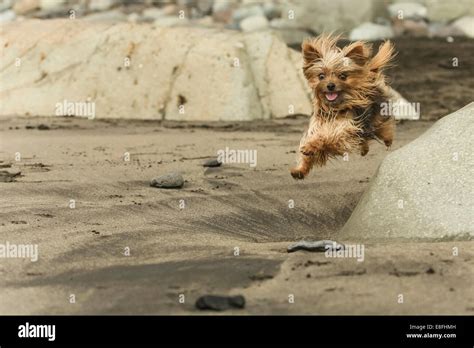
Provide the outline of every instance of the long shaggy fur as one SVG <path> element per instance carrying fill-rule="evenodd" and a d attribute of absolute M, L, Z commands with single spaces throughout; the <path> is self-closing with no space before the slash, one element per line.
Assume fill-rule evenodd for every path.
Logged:
<path fill-rule="evenodd" d="M 392 143 L 394 125 L 393 120 L 389 117 L 380 116 L 380 104 L 389 100 L 389 93 L 384 73 L 384 69 L 389 65 L 394 56 L 394 49 L 392 44 L 388 41 L 381 45 L 377 53 L 373 56 L 371 44 L 361 41 L 354 42 L 343 48 L 335 46 L 340 36 L 320 35 L 318 38 L 305 40 L 302 45 L 304 63 L 303 72 L 314 94 L 313 103 L 314 111 L 308 128 L 300 142 L 300 154 L 298 166 L 291 171 L 294 178 L 301 179 L 307 175 L 313 166 L 324 166 L 329 159 L 359 150 L 363 156 L 368 152 L 368 144 L 371 139 L 382 139 L 388 147 Z M 326 94 L 333 93 L 328 89 L 329 84 L 333 84 L 336 89 L 337 99 L 333 102 L 326 98 Z"/>

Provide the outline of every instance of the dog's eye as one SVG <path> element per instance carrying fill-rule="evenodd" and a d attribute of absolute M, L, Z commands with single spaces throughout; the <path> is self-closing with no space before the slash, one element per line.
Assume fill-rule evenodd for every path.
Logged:
<path fill-rule="evenodd" d="M 326 77 L 325 76 L 322 72 L 321 74 L 319 74 L 318 78 L 320 79 L 318 80 L 322 80 Z"/>
<path fill-rule="evenodd" d="M 340 74 L 339 77 L 340 80 L 345 81 L 347 79 L 347 75 L 345 74 Z"/>

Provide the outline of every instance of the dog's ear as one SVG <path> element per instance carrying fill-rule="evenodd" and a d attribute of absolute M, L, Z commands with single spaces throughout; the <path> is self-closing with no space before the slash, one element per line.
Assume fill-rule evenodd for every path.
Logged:
<path fill-rule="evenodd" d="M 370 70 L 374 72 L 378 72 L 390 66 L 393 60 L 396 55 L 395 50 L 393 44 L 389 41 L 385 41 L 379 48 L 377 53 L 370 61 L 369 66 Z"/>
<path fill-rule="evenodd" d="M 366 64 L 371 54 L 371 47 L 365 43 L 361 41 L 357 41 L 345 47 L 343 51 L 345 56 L 349 58 L 357 64 L 362 66 Z"/>
<path fill-rule="evenodd" d="M 319 47 L 316 40 L 309 39 L 305 39 L 302 44 L 302 52 L 305 66 L 306 65 L 307 65 L 322 57 Z"/>

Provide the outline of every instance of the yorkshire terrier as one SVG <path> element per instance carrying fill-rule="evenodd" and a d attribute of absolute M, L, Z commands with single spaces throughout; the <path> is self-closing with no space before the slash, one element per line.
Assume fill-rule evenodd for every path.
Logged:
<path fill-rule="evenodd" d="M 388 103 L 390 92 L 383 70 L 390 64 L 394 56 L 394 47 L 390 41 L 384 42 L 379 48 L 376 54 L 372 56 L 372 46 L 366 42 L 360 41 L 354 42 L 343 48 L 335 46 L 340 36 L 322 35 L 317 38 L 305 40 L 302 45 L 303 61 L 303 72 L 313 93 L 313 111 L 308 128 L 300 141 L 298 165 L 291 170 L 291 175 L 296 179 L 304 179 L 308 174 L 314 165 L 324 166 L 329 159 L 349 153 L 358 152 L 364 157 L 368 152 L 370 140 L 382 140 L 388 149 L 392 144 L 395 128 L 394 118 L 381 111 L 383 103 Z"/>

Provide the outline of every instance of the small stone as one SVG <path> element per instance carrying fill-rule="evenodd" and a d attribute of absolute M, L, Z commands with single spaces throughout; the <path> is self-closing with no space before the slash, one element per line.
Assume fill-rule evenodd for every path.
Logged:
<path fill-rule="evenodd" d="M 232 296 L 205 295 L 197 300 L 195 305 L 197 309 L 204 310 L 213 310 L 220 311 L 230 309 L 243 309 L 245 306 L 245 299 L 242 295 Z"/>
<path fill-rule="evenodd" d="M 65 0 L 40 0 L 40 8 L 45 11 L 53 12 L 58 11 L 58 10 L 63 8 L 63 7 L 66 2 Z"/>
<path fill-rule="evenodd" d="M 405 20 L 406 19 L 416 19 L 425 18 L 427 15 L 427 8 L 421 4 L 416 3 L 412 2 L 398 2 L 400 3 L 395 3 L 388 6 L 388 10 L 391 17 Z"/>
<path fill-rule="evenodd" d="M 350 41 L 363 40 L 376 40 L 392 38 L 394 36 L 394 32 L 390 26 L 381 25 L 367 22 L 360 25 L 353 29 L 350 33 Z"/>
<path fill-rule="evenodd" d="M 89 9 L 92 11 L 102 11 L 110 9 L 115 3 L 115 1 L 113 0 L 91 0 L 89 3 Z"/>
<path fill-rule="evenodd" d="M 0 12 L 2 12 L 11 9 L 13 4 L 13 0 L 2 0 L 4 1 L 0 1 Z"/>
<path fill-rule="evenodd" d="M 208 159 L 203 163 L 203 167 L 218 167 L 222 165 L 222 162 L 221 162 L 216 159 Z"/>
<path fill-rule="evenodd" d="M 289 253 L 294 252 L 300 250 L 312 251 L 317 252 L 324 252 L 330 249 L 335 250 L 340 250 L 344 249 L 344 245 L 331 240 L 311 241 L 303 241 L 298 242 L 288 246 L 287 251 Z"/>
<path fill-rule="evenodd" d="M 11 172 L 2 170 L 1 172 L 0 170 L 0 182 L 14 182 L 16 177 L 19 176 L 20 176 L 21 172 Z"/>
<path fill-rule="evenodd" d="M 0 24 L 10 22 L 14 20 L 16 16 L 14 11 L 10 10 L 6 10 L 8 11 L 1 12 L 0 15 Z"/>
<path fill-rule="evenodd" d="M 182 176 L 180 174 L 176 173 L 171 173 L 152 179 L 150 186 L 160 188 L 170 189 L 173 188 L 182 188 L 184 184 L 184 180 Z"/>
<path fill-rule="evenodd" d="M 23 15 L 27 13 L 31 12 L 39 8 L 40 4 L 39 0 L 19 0 L 14 3 L 13 8 L 13 9 L 17 15 Z"/>
<path fill-rule="evenodd" d="M 263 11 L 266 17 L 270 20 L 277 18 L 280 18 L 282 13 L 281 12 L 281 8 L 278 7 L 275 3 L 271 2 L 264 2 L 263 5 Z"/>
<path fill-rule="evenodd" d="M 265 29 L 269 27 L 269 22 L 267 18 L 262 15 L 263 16 L 254 16 L 248 17 L 244 19 L 240 22 L 240 27 L 242 31 L 247 32 Z"/>
<path fill-rule="evenodd" d="M 229 24 L 231 22 L 233 11 L 236 6 L 235 4 L 230 2 L 231 1 L 215 1 L 213 4 L 212 10 L 212 14 L 215 21 L 218 22 Z"/>
<path fill-rule="evenodd" d="M 262 8 L 258 5 L 253 5 L 255 6 L 248 6 L 239 8 L 234 11 L 232 15 L 233 21 L 239 23 L 246 18 L 254 16 L 264 16 L 264 12 Z"/>
<path fill-rule="evenodd" d="M 197 8 L 201 13 L 206 15 L 211 13 L 214 2 L 213 0 L 197 0 L 196 6 Z"/>

